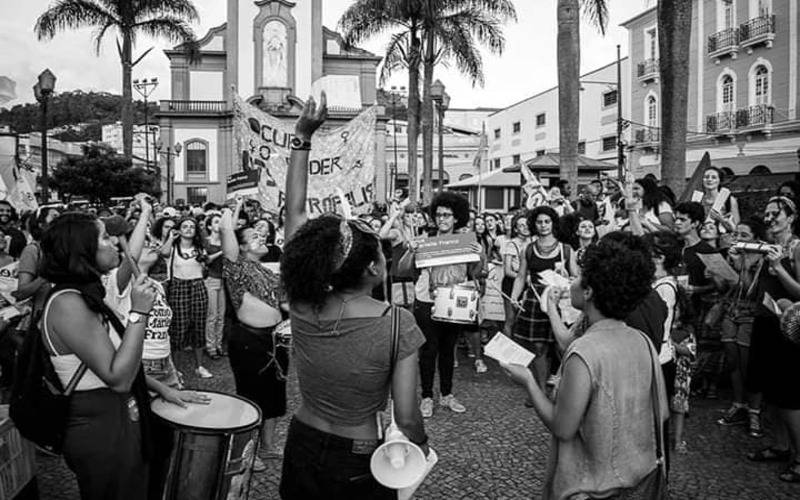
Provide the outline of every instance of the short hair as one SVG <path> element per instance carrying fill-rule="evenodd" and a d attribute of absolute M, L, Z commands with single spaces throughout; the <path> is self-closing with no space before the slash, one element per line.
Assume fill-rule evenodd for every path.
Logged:
<path fill-rule="evenodd" d="M 435 215 L 438 207 L 442 206 L 452 210 L 455 220 L 454 229 L 459 229 L 465 227 L 469 221 L 469 202 L 463 195 L 449 191 L 445 191 L 436 195 L 432 201 L 429 211 L 431 218 L 435 220 Z"/>
<path fill-rule="evenodd" d="M 97 218 L 91 214 L 80 212 L 68 212 L 61 215 L 54 220 L 43 234 L 41 242 L 42 258 L 40 273 L 43 278 L 55 284 L 68 283 L 88 283 L 98 280 L 101 273 L 97 268 L 96 261 L 100 231 Z"/>
<path fill-rule="evenodd" d="M 676 234 L 670 231 L 658 231 L 644 236 L 644 240 L 648 245 L 652 254 L 658 255 L 664 258 L 664 269 L 671 273 L 682 263 L 682 243 Z"/>
<path fill-rule="evenodd" d="M 760 217 L 755 216 L 751 216 L 746 219 L 740 221 L 739 224 L 748 226 L 752 232 L 755 239 L 760 240 L 764 240 L 766 237 L 766 226 L 764 222 Z"/>
<path fill-rule="evenodd" d="M 207 231 L 210 231 L 213 220 L 216 216 L 221 218 L 221 214 L 215 212 L 208 215 L 208 216 L 204 218 L 204 225 Z"/>
<path fill-rule="evenodd" d="M 523 218 L 528 224 L 527 217 L 527 211 L 520 211 L 513 216 L 511 222 L 510 233 L 510 237 L 513 238 L 519 236 L 519 233 L 517 227 L 517 222 Z M 528 228 L 530 233 L 530 226 L 529 228 Z"/>
<path fill-rule="evenodd" d="M 553 234 L 556 235 L 558 231 L 559 217 L 556 211 L 551 207 L 547 205 L 541 205 L 528 212 L 527 219 L 529 230 L 533 236 L 536 232 L 536 220 L 539 215 L 545 215 L 551 218 L 553 228 Z"/>
<path fill-rule="evenodd" d="M 12 204 L 7 200 L 0 200 L 0 205 L 6 205 L 10 210 L 10 220 L 13 221 L 17 221 L 18 217 L 18 214 L 16 210 Z"/>
<path fill-rule="evenodd" d="M 705 211 L 702 204 L 698 202 L 689 201 L 680 203 L 674 208 L 674 212 L 679 212 L 688 216 L 692 222 L 702 223 L 706 218 Z"/>
<path fill-rule="evenodd" d="M 352 289 L 360 285 L 367 266 L 379 259 L 382 250 L 377 236 L 371 232 L 367 233 L 360 230 L 359 223 L 347 222 L 352 232 L 352 247 L 343 263 L 337 267 L 337 256 L 342 255 L 341 229 L 342 217 L 328 214 L 305 222 L 286 243 L 280 262 L 282 282 L 290 303 L 307 303 L 317 310 L 323 306 L 330 293 Z"/>
<path fill-rule="evenodd" d="M 592 303 L 606 317 L 623 320 L 644 300 L 651 291 L 651 284 L 654 274 L 654 267 L 650 251 L 642 238 L 628 233 L 617 231 L 608 234 L 597 243 L 586 248 L 582 260 L 581 287 L 593 289 Z"/>

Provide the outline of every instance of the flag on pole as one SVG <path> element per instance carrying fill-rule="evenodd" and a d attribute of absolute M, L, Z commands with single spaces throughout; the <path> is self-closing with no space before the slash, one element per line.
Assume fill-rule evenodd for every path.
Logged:
<path fill-rule="evenodd" d="M 679 198 L 679 202 L 691 201 L 692 199 L 693 192 L 698 190 L 702 191 L 702 180 L 705 170 L 711 166 L 710 154 L 706 151 L 693 174 Z"/>
<path fill-rule="evenodd" d="M 484 129 L 481 134 L 478 150 L 473 160 L 473 166 L 480 171 L 482 164 L 484 152 L 487 147 L 487 139 L 484 125 Z"/>
<path fill-rule="evenodd" d="M 8 77 L 4 76 L 0 76 L 0 104 L 4 104 L 13 100 L 17 97 L 15 92 L 16 86 L 16 82 Z"/>
<path fill-rule="evenodd" d="M 548 193 L 536 175 L 530 170 L 528 166 L 523 163 L 520 166 L 521 172 L 525 182 L 522 187 L 525 198 L 525 205 L 527 209 L 532 209 L 538 206 L 546 204 L 550 198 Z"/>

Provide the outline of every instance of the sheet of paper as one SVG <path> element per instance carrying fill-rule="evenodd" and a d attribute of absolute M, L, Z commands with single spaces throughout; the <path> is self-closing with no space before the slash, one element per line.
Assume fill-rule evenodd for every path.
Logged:
<path fill-rule="evenodd" d="M 558 288 L 570 288 L 570 280 L 552 270 L 546 270 L 538 273 L 539 276 L 542 282 L 545 286 L 552 286 Z"/>
<path fill-rule="evenodd" d="M 535 355 L 518 344 L 500 332 L 499 332 L 484 346 L 484 354 L 500 362 L 511 364 L 516 364 L 524 366 L 528 366 L 533 360 Z"/>
<path fill-rule="evenodd" d="M 726 188 L 721 188 L 719 191 L 717 196 L 711 208 L 716 211 L 721 213 L 724 205 L 730 195 L 730 191 Z"/>
<path fill-rule="evenodd" d="M 725 281 L 735 283 L 740 279 L 736 272 L 721 255 L 717 253 L 707 254 L 699 254 L 698 252 L 697 256 L 703 263 L 709 272 L 719 277 Z"/>
<path fill-rule="evenodd" d="M 703 198 L 703 192 L 694 190 L 696 191 L 693 191 L 691 201 L 694 202 L 701 202 Z"/>
<path fill-rule="evenodd" d="M 771 297 L 769 293 L 765 292 L 764 297 L 762 304 L 769 310 L 775 314 L 780 317 L 782 314 L 781 310 L 776 301 Z"/>

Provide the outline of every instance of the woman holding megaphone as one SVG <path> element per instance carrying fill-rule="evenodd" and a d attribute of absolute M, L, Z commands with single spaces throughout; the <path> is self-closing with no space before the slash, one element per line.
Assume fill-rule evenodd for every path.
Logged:
<path fill-rule="evenodd" d="M 401 308 L 394 309 L 370 297 L 373 288 L 381 284 L 386 272 L 386 264 L 377 234 L 365 223 L 330 214 L 308 221 L 306 209 L 309 153 L 313 134 L 323 123 L 327 114 L 325 93 L 317 106 L 312 97 L 308 100 L 296 125 L 286 183 L 286 241 L 281 262 L 281 273 L 289 304 L 295 363 L 302 401 L 290 425 L 284 455 L 280 494 L 283 499 L 396 499 L 396 492 L 379 484 L 370 472 L 370 457 L 381 442 L 377 413 L 385 408 L 387 396 L 391 388 L 396 426 L 407 438 L 428 453 L 427 440 L 417 402 L 417 351 L 425 340 L 411 313 Z M 396 347 L 393 351 L 392 317 L 398 322 Z"/>

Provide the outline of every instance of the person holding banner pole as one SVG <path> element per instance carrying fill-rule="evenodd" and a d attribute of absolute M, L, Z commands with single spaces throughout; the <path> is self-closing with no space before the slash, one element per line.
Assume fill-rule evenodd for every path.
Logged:
<path fill-rule="evenodd" d="M 386 265 L 377 234 L 364 221 L 326 214 L 309 221 L 307 215 L 308 167 L 312 136 L 327 118 L 326 98 L 323 92 L 318 108 L 313 98 L 309 98 L 296 125 L 286 182 L 286 240 L 281 266 L 284 288 L 289 303 L 294 359 L 302 401 L 289 426 L 280 485 L 280 496 L 285 500 L 342 498 L 387 500 L 397 498 L 397 492 L 379 484 L 370 471 L 370 457 L 382 442 L 378 413 L 386 407 L 387 397 L 391 389 L 395 423 L 402 433 L 428 456 L 428 440 L 417 404 L 417 352 L 424 339 L 410 312 L 373 299 L 370 292 L 385 279 Z M 397 320 L 397 349 L 393 350 L 392 317 Z"/>

